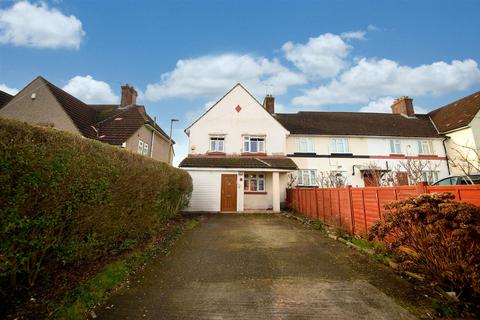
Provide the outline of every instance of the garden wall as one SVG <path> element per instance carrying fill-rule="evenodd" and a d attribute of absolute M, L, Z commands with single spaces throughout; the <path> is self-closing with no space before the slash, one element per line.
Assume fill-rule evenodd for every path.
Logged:
<path fill-rule="evenodd" d="M 447 192 L 452 193 L 457 201 L 462 201 L 480 206 L 480 186 L 475 185 L 469 186 L 428 186 L 424 183 L 420 183 L 415 186 L 381 187 L 374 187 L 354 188 L 349 186 L 342 188 L 301 188 L 287 189 L 287 202 L 290 207 L 299 213 L 313 220 L 317 220 L 350 233 L 358 235 L 366 234 L 371 225 L 382 217 L 385 212 L 384 205 L 393 201 L 417 196 L 426 193 L 440 193 Z"/>

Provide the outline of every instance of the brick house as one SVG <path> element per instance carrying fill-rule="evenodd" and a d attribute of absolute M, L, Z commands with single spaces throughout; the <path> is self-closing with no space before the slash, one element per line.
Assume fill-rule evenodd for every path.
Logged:
<path fill-rule="evenodd" d="M 87 104 L 54 85 L 45 79 L 39 76 L 14 96 L 0 91 L 0 117 L 15 119 L 38 125 L 51 127 L 120 147 L 171 164 L 174 155 L 173 148 L 174 143 L 169 137 L 147 113 L 144 106 L 136 104 L 137 92 L 132 86 L 126 85 L 121 87 L 122 92 L 120 104 L 102 105 Z"/>

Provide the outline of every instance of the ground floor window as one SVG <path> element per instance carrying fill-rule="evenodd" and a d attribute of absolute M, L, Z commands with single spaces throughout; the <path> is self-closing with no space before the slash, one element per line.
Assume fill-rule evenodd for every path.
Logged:
<path fill-rule="evenodd" d="M 298 185 L 301 186 L 317 186 L 316 170 L 309 169 L 307 170 L 298 170 L 298 175 L 297 173 L 298 181 Z"/>
<path fill-rule="evenodd" d="M 422 174 L 422 180 L 428 182 L 428 184 L 431 184 L 437 181 L 438 179 L 438 172 L 436 171 L 423 171 Z"/>
<path fill-rule="evenodd" d="M 244 177 L 244 191 L 251 192 L 265 192 L 265 175 L 263 174 L 254 174 L 246 173 Z"/>

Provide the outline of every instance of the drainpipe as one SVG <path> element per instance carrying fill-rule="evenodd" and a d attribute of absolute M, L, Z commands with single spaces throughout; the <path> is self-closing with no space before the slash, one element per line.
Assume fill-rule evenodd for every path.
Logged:
<path fill-rule="evenodd" d="M 155 138 L 155 130 L 156 120 L 156 116 L 154 116 L 154 124 L 152 132 L 151 142 L 150 147 L 150 157 L 153 158 L 153 149 Z"/>
<path fill-rule="evenodd" d="M 449 137 L 445 137 L 442 141 L 442 142 L 444 149 L 445 154 L 447 159 L 447 167 L 448 175 L 450 176 L 451 174 L 449 162 L 447 150 L 445 142 L 449 139 Z"/>

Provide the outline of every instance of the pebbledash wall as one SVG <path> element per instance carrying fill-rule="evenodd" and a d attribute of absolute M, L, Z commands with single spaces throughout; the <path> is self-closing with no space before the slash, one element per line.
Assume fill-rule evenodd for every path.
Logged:
<path fill-rule="evenodd" d="M 466 186 L 429 186 L 423 181 L 414 186 L 382 187 L 354 188 L 350 186 L 342 188 L 296 188 L 287 190 L 287 203 L 290 208 L 312 220 L 319 220 L 326 224 L 348 232 L 353 235 L 365 235 L 374 222 L 382 218 L 386 211 L 384 205 L 394 201 L 416 196 L 426 193 L 440 193 L 447 192 L 452 193 L 457 201 L 462 201 L 480 206 L 480 186 L 476 185 Z"/>

